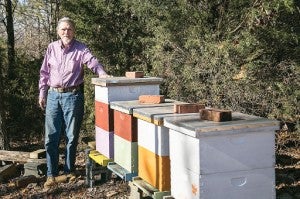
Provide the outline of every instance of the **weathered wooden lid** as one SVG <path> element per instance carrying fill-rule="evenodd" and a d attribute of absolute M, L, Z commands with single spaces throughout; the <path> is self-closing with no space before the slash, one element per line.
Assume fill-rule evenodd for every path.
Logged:
<path fill-rule="evenodd" d="M 148 104 L 140 103 L 139 100 L 123 101 L 116 101 L 110 102 L 110 108 L 127 114 L 131 114 L 133 113 L 133 109 L 146 108 L 161 107 L 166 106 L 170 106 L 179 101 L 177 101 L 170 99 L 165 99 L 165 102 L 157 104 Z"/>
<path fill-rule="evenodd" d="M 185 103 L 183 102 L 178 102 L 178 101 L 176 102 L 167 104 L 164 106 L 160 106 L 143 108 L 133 109 L 133 116 L 139 119 L 141 119 L 151 123 L 153 123 L 156 125 L 162 126 L 164 122 L 164 117 L 177 115 L 177 116 L 181 115 L 185 115 L 186 114 L 182 114 L 174 113 L 174 104 L 177 103 Z"/>
<path fill-rule="evenodd" d="M 157 84 L 161 84 L 163 80 L 163 78 L 153 77 L 134 78 L 120 77 L 110 77 L 108 78 L 92 78 L 91 83 L 92 81 L 92 84 L 105 87 L 108 86 L 115 86 L 132 85 L 146 85 Z"/>
<path fill-rule="evenodd" d="M 256 132 L 257 133 L 269 131 L 274 132 L 279 129 L 279 121 L 245 114 L 237 112 L 232 112 L 232 121 L 220 122 L 216 122 L 205 120 L 200 120 L 200 113 L 181 115 L 174 115 L 171 117 L 164 117 L 164 126 L 187 135 L 194 137 L 216 136 L 223 135 L 235 134 Z M 258 130 L 263 129 L 265 130 Z"/>

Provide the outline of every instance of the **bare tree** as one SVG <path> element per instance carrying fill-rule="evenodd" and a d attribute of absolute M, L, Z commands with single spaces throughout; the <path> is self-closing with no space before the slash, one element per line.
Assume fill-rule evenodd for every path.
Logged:
<path fill-rule="evenodd" d="M 6 29 L 7 37 L 7 50 L 8 66 L 7 70 L 8 78 L 11 79 L 12 79 L 14 75 L 15 59 L 15 41 L 14 32 L 13 13 L 13 5 L 11 0 L 4 0 L 4 5 L 6 17 L 4 18 L 2 22 L 4 23 Z"/>
<path fill-rule="evenodd" d="M 1 13 L 1 22 L 4 24 L 7 36 L 7 67 L 5 68 L 1 68 L 0 73 L 1 78 L 0 85 L 0 148 L 3 149 L 8 149 L 9 147 L 9 141 L 8 134 L 6 130 L 6 113 L 9 113 L 9 110 L 6 110 L 7 107 L 4 106 L 4 90 L 3 86 L 6 82 L 8 78 L 8 80 L 14 79 L 15 59 L 15 40 L 14 33 L 13 12 L 13 4 L 11 0 L 3 0 L 5 1 L 1 1 L 0 5 L 3 9 L 5 11 Z M 7 74 L 7 79 L 5 78 L 3 72 L 5 71 Z M 15 6 L 17 2 L 13 2 Z"/>
<path fill-rule="evenodd" d="M 5 150 L 9 149 L 9 141 L 5 126 L 5 121 L 4 117 L 5 115 L 5 111 L 3 105 L 3 84 L 2 82 L 3 78 L 1 78 L 0 83 L 0 150 Z M 1 71 L 0 69 L 0 76 L 2 76 Z M 0 64 L 1 66 L 1 62 Z"/>

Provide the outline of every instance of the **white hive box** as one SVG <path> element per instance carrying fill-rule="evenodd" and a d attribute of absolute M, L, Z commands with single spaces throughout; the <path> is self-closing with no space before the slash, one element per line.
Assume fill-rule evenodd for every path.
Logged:
<path fill-rule="evenodd" d="M 95 100 L 101 102 L 109 104 L 109 102 L 114 101 L 118 101 L 137 100 L 140 95 L 159 95 L 160 89 L 159 91 L 159 86 L 162 82 L 162 78 L 151 77 L 139 78 L 114 77 L 113 77 L 109 78 L 92 78 L 92 83 L 95 84 Z"/>
<path fill-rule="evenodd" d="M 138 145 L 139 145 L 143 147 L 160 156 L 169 156 L 169 129 L 163 126 L 158 126 L 140 119 L 138 119 Z"/>
<path fill-rule="evenodd" d="M 114 153 L 114 148 L 112 143 L 114 143 L 114 136 L 113 132 L 109 132 L 102 129 L 96 126 L 95 127 L 95 131 L 96 135 L 95 136 L 96 146 L 96 150 L 100 153 L 106 157 L 110 159 L 113 159 Z"/>
<path fill-rule="evenodd" d="M 163 118 L 169 116 L 180 115 L 175 113 L 174 112 L 174 104 L 170 103 L 169 105 L 153 107 L 144 107 L 133 109 L 133 116 L 137 118 L 138 126 L 138 145 L 143 147 L 160 156 L 169 156 L 169 129 L 163 126 Z M 179 101 L 175 103 L 180 103 Z"/>
<path fill-rule="evenodd" d="M 172 163 L 171 166 L 171 194 L 174 198 L 191 199 L 261 199 L 276 199 L 275 186 L 275 172 L 274 168 L 270 168 L 258 169 L 243 171 L 231 172 L 219 173 L 204 175 L 198 175 L 189 170 L 185 168 L 174 168 Z M 174 173 L 174 170 L 178 172 Z"/>
<path fill-rule="evenodd" d="M 249 115 L 238 113 L 232 113 L 233 120 L 226 122 L 216 122 L 200 120 L 199 114 L 183 115 L 179 117 L 164 117 L 164 125 L 170 129 L 169 137 L 171 168 L 171 193 L 173 197 L 177 198 L 273 198 L 275 179 L 274 173 L 275 155 L 275 132 L 278 128 L 278 122 L 276 121 Z M 245 178 L 246 182 L 242 185 L 230 188 L 228 183 L 218 183 L 226 180 L 230 182 L 235 183 L 234 179 L 242 179 Z M 262 195 L 268 197 L 256 197 L 252 192 L 256 190 Z M 192 187 L 193 191 L 191 194 L 191 189 L 184 190 L 183 187 Z M 246 179 L 254 179 L 256 184 L 248 181 Z M 243 188 L 239 192 L 239 186 Z M 181 192 L 177 189 L 181 187 Z M 229 197 L 225 197 L 227 193 Z M 195 196 L 191 195 L 193 192 Z"/>

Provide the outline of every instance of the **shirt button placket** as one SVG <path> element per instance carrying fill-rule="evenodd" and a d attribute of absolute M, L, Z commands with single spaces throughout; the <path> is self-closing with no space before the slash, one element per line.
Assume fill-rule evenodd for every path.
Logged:
<path fill-rule="evenodd" d="M 62 65 L 60 66 L 62 66 L 60 70 L 62 71 L 60 71 L 61 73 L 61 77 L 62 75 L 61 79 L 61 83 L 62 87 L 64 87 L 63 84 L 63 78 L 66 65 L 66 54 L 67 56 L 66 51 L 64 48 L 62 55 Z"/>

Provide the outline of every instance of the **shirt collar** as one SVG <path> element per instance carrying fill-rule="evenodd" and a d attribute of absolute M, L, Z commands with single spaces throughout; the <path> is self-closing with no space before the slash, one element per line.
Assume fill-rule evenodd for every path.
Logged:
<path fill-rule="evenodd" d="M 63 44 L 62 40 L 59 40 L 59 41 L 61 48 L 61 49 L 65 49 L 65 50 L 68 49 L 70 49 L 73 45 L 75 42 L 75 40 L 74 37 L 70 43 L 70 45 L 66 48 L 65 47 Z"/>

